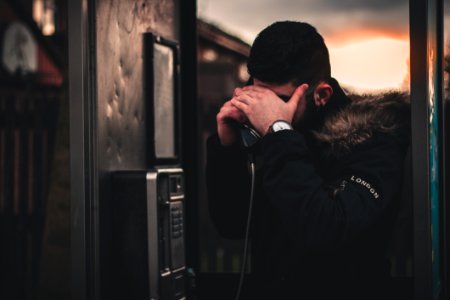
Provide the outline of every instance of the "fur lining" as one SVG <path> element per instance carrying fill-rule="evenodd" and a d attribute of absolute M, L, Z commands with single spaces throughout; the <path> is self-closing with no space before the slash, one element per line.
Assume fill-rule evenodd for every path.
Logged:
<path fill-rule="evenodd" d="M 402 139 L 408 139 L 410 128 L 410 114 L 409 97 L 406 93 L 393 92 L 378 96 L 358 97 L 353 97 L 350 104 L 334 115 L 327 118 L 321 130 L 313 133 L 319 144 L 324 150 L 326 155 L 340 157 L 349 153 L 354 146 L 361 144 L 370 138 L 375 131 L 386 133 Z"/>

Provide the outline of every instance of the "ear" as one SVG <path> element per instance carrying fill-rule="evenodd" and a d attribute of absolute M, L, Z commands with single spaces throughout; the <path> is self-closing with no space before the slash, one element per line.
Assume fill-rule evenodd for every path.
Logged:
<path fill-rule="evenodd" d="M 328 83 L 324 82 L 320 82 L 316 87 L 314 93 L 314 100 L 315 104 L 317 107 L 321 107 L 326 105 L 330 99 L 333 93 L 333 89 Z"/>

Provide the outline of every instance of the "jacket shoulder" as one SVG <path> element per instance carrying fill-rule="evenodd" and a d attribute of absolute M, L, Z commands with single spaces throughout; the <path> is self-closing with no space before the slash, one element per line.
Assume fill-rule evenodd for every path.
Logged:
<path fill-rule="evenodd" d="M 351 152 L 353 148 L 364 143 L 373 137 L 374 133 L 382 133 L 393 137 L 406 144 L 409 143 L 410 133 L 410 99 L 408 94 L 399 92 L 391 92 L 380 95 L 374 96 L 355 96 L 351 97 L 351 103 L 331 117 L 326 120 L 322 128 L 313 133 L 320 146 L 327 155 L 339 157 L 345 155 Z"/>

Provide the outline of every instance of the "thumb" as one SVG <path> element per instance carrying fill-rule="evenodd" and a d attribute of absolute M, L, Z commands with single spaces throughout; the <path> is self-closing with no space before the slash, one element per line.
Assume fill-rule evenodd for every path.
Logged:
<path fill-rule="evenodd" d="M 290 105 L 294 106 L 295 108 L 299 105 L 298 104 L 305 94 L 309 86 L 308 84 L 303 84 L 299 86 L 298 86 L 287 103 Z"/>

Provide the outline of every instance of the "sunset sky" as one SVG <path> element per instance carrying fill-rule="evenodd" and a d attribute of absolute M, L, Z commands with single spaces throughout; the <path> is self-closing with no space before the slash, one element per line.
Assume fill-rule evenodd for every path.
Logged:
<path fill-rule="evenodd" d="M 198 0 L 198 17 L 210 22 L 239 37 L 251 45 L 257 33 L 272 22 L 282 20 L 295 20 L 308 22 L 314 26 L 324 37 L 329 49 L 332 69 L 332 74 L 341 84 L 358 92 L 373 92 L 389 89 L 403 89 L 408 87 L 409 81 L 408 61 L 409 57 L 409 21 L 408 0 L 297 0 Z"/>

